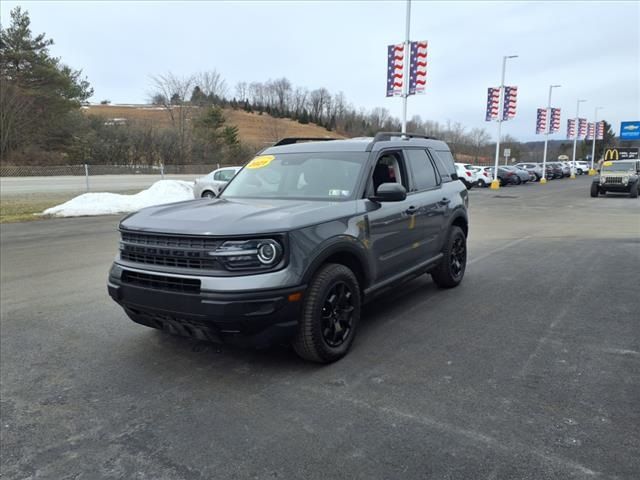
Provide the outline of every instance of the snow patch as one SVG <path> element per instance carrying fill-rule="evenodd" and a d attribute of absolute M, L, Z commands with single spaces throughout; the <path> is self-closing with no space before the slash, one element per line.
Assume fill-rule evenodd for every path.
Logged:
<path fill-rule="evenodd" d="M 86 193 L 78 196 L 64 203 L 45 210 L 42 214 L 59 217 L 67 217 L 97 215 L 103 215 L 133 212 L 146 207 L 194 199 L 193 192 L 193 184 L 189 182 L 176 180 L 159 180 L 147 189 L 132 195 L 109 193 Z"/>

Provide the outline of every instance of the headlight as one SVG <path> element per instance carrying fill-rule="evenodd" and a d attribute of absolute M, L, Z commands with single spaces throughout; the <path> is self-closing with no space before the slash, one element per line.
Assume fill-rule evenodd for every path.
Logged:
<path fill-rule="evenodd" d="M 628 177 L 627 177 L 625 177 L 622 179 L 622 183 L 626 185 L 627 183 L 628 185 L 629 179 Z"/>
<path fill-rule="evenodd" d="M 271 239 L 250 239 L 248 240 L 226 241 L 215 250 L 209 253 L 209 255 L 217 258 L 228 270 L 260 269 L 264 269 L 275 266 L 282 260 L 283 254 L 283 247 L 277 240 Z"/>
<path fill-rule="evenodd" d="M 601 177 L 600 179 L 600 183 L 603 184 L 606 182 L 606 178 L 605 177 Z"/>

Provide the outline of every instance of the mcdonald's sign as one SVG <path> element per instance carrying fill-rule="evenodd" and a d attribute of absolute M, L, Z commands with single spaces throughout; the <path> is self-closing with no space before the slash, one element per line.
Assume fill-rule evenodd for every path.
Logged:
<path fill-rule="evenodd" d="M 631 160 L 636 160 L 640 159 L 640 153 L 638 148 L 630 147 L 611 147 L 605 149 L 604 154 L 604 161 Z"/>

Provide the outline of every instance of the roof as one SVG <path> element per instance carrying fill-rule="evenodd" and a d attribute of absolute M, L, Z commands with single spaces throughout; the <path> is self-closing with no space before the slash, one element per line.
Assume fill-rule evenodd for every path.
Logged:
<path fill-rule="evenodd" d="M 269 147 L 260 153 L 264 154 L 297 153 L 330 152 L 364 152 L 375 151 L 385 148 L 394 147 L 401 148 L 409 146 L 420 146 L 429 147 L 439 150 L 449 150 L 447 144 L 440 140 L 421 138 L 400 138 L 401 133 L 397 133 L 398 137 L 392 137 L 391 139 L 375 140 L 374 137 L 364 137 L 342 140 L 316 141 L 310 141 L 302 143 L 293 143 L 285 145 Z"/>

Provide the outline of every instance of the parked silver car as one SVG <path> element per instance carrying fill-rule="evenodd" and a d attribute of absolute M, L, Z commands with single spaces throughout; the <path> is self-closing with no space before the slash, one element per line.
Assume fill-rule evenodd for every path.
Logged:
<path fill-rule="evenodd" d="M 212 198 L 216 197 L 224 186 L 240 171 L 242 167 L 236 166 L 231 167 L 226 167 L 218 169 L 206 175 L 195 180 L 193 189 L 195 198 Z"/>

